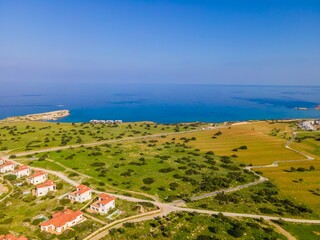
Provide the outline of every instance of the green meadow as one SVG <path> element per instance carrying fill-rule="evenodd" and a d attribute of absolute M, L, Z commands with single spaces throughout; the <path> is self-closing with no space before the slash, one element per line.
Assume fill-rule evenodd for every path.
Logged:
<path fill-rule="evenodd" d="M 209 239 L 243 239 L 247 240 L 252 239 L 287 239 L 276 232 L 273 227 L 267 224 L 266 222 L 257 220 L 229 218 L 222 215 L 213 216 L 194 213 L 189 213 L 179 212 L 177 213 L 172 213 L 165 217 L 138 223 L 126 223 L 123 227 L 116 229 L 111 229 L 108 235 L 103 238 L 104 240 L 119 239 L 125 239 L 129 240 L 140 239 L 171 239 L 175 240 L 186 239 L 194 239 L 198 240 Z"/>
<path fill-rule="evenodd" d="M 132 137 L 145 136 L 155 134 L 172 132 L 193 130 L 198 129 L 201 124 L 189 124 L 167 125 L 144 122 L 129 123 L 105 125 L 106 124 L 73 123 L 61 123 L 39 122 L 10 122 L 0 121 L 0 151 L 8 151 L 13 153 L 18 152 L 28 151 L 60 146 L 65 146 L 77 144 L 88 143 L 110 140 L 120 139 L 128 137 Z"/>
<path fill-rule="evenodd" d="M 161 139 L 167 141 L 160 143 L 156 139 L 134 141 L 123 143 L 104 144 L 99 146 L 91 147 L 83 147 L 33 155 L 32 158 L 36 156 L 39 160 L 30 160 L 29 164 L 40 167 L 54 169 L 58 168 L 55 162 L 67 168 L 90 177 L 98 182 L 100 189 L 103 185 L 107 189 L 120 189 L 146 193 L 167 201 L 171 201 L 180 198 L 186 199 L 199 194 L 242 184 L 252 181 L 256 178 L 252 173 L 245 171 L 229 157 L 222 157 L 216 156 L 211 152 L 203 153 L 196 149 L 189 147 L 182 143 L 178 143 L 173 140 L 172 135 Z"/>

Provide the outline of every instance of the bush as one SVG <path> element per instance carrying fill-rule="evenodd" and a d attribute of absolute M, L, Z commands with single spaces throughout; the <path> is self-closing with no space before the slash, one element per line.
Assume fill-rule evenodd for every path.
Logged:
<path fill-rule="evenodd" d="M 91 166 L 97 167 L 101 166 L 105 166 L 105 163 L 103 162 L 94 162 L 96 163 L 92 163 Z"/>
<path fill-rule="evenodd" d="M 73 173 L 75 172 L 71 173 L 67 176 L 70 177 L 75 177 L 80 175 L 77 173 Z"/>
<path fill-rule="evenodd" d="M 239 226 L 237 226 L 233 227 L 234 228 L 228 230 L 228 233 L 235 238 L 239 238 L 243 236 L 245 232 L 244 233 L 244 228 Z"/>
<path fill-rule="evenodd" d="M 0 223 L 1 224 L 11 224 L 13 222 L 13 218 L 11 217 L 12 218 L 8 218 L 4 220 L 1 222 Z"/>
<path fill-rule="evenodd" d="M 38 225 L 42 222 L 46 220 L 43 218 L 38 218 L 40 219 L 36 219 L 31 222 L 31 224 L 36 226 L 37 225 Z"/>
<path fill-rule="evenodd" d="M 144 184 L 151 184 L 155 182 L 155 180 L 154 179 L 149 177 L 150 178 L 144 178 L 143 180 Z"/>
<path fill-rule="evenodd" d="M 60 202 L 60 204 L 65 205 L 70 203 L 71 202 L 70 199 L 61 199 Z"/>
<path fill-rule="evenodd" d="M 12 174 L 11 174 L 4 176 L 5 179 L 9 181 L 13 181 L 16 180 L 17 176 Z"/>
<path fill-rule="evenodd" d="M 63 183 L 59 182 L 57 183 L 56 184 L 56 189 L 59 190 L 63 188 Z"/>

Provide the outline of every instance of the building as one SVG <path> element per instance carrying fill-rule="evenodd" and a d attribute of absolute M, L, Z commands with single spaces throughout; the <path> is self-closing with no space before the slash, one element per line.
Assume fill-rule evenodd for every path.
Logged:
<path fill-rule="evenodd" d="M 8 235 L 0 235 L 0 240 L 28 240 L 27 238 L 23 236 L 17 237 L 16 237 L 11 234 L 6 234 Z"/>
<path fill-rule="evenodd" d="M 81 203 L 91 199 L 92 191 L 88 186 L 84 185 L 80 185 L 75 189 L 77 190 L 73 192 L 68 195 L 68 198 L 72 201 L 80 202 Z"/>
<path fill-rule="evenodd" d="M 27 182 L 30 184 L 36 185 L 44 182 L 48 179 L 48 174 L 43 171 L 39 170 L 37 170 L 33 175 L 28 178 L 27 177 Z"/>
<path fill-rule="evenodd" d="M 5 159 L 4 158 L 0 158 L 0 165 L 4 164 L 5 163 Z"/>
<path fill-rule="evenodd" d="M 24 166 L 19 166 L 19 168 L 14 171 L 14 173 L 17 177 L 18 178 L 24 177 L 25 176 L 29 176 L 31 173 L 31 171 L 29 167 L 22 165 Z"/>
<path fill-rule="evenodd" d="M 16 165 L 12 162 L 10 161 L 6 161 L 1 165 L 0 166 L 0 173 L 4 173 L 9 172 L 14 170 L 15 166 Z"/>
<path fill-rule="evenodd" d="M 103 193 L 98 196 L 98 200 L 92 204 L 90 205 L 90 209 L 94 211 L 98 212 L 102 214 L 106 214 L 109 210 L 115 208 L 115 197 L 109 195 L 105 193 Z"/>
<path fill-rule="evenodd" d="M 79 210 L 75 211 L 69 210 L 71 209 L 66 209 L 66 210 L 53 214 L 52 218 L 48 220 L 41 223 L 40 225 L 40 229 L 41 231 L 45 231 L 50 233 L 59 234 L 66 230 L 67 229 L 85 220 L 83 216 L 83 212 Z"/>
<path fill-rule="evenodd" d="M 35 190 L 35 195 L 38 197 L 46 195 L 49 192 L 54 192 L 56 189 L 56 184 L 51 180 L 46 180 L 45 182 L 40 184 L 36 185 Z"/>

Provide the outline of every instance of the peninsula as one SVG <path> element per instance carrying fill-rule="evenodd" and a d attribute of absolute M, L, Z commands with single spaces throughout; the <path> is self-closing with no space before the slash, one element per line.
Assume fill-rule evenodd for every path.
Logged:
<path fill-rule="evenodd" d="M 69 116 L 70 114 L 69 110 L 60 110 L 58 111 L 54 111 L 42 113 L 32 114 L 25 115 L 23 116 L 19 116 L 9 117 L 3 120 L 4 121 L 16 122 L 23 121 L 45 121 L 56 120 Z"/>

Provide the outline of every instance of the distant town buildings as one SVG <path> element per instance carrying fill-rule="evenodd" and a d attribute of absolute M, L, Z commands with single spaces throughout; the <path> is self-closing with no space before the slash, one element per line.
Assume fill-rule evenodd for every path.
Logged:
<path fill-rule="evenodd" d="M 92 189 L 85 185 L 80 185 L 75 189 L 77 190 L 73 192 L 68 195 L 68 198 L 72 201 L 79 202 L 81 203 L 90 200 L 92 196 Z"/>
<path fill-rule="evenodd" d="M 312 131 L 315 130 L 320 127 L 320 119 L 316 119 L 318 120 L 309 120 L 300 122 L 298 126 L 303 129 L 306 130 Z"/>
<path fill-rule="evenodd" d="M 83 216 L 83 212 L 79 210 L 75 211 L 69 210 L 71 209 L 65 209 L 64 211 L 58 212 L 54 214 L 53 214 L 52 218 L 48 220 L 41 223 L 40 226 L 41 231 L 45 231 L 50 233 L 59 234 L 66 230 L 67 229 L 85 220 Z"/>
<path fill-rule="evenodd" d="M 105 193 L 103 193 L 98 196 L 98 200 L 92 204 L 90 205 L 90 209 L 94 211 L 98 212 L 102 214 L 106 214 L 109 210 L 115 208 L 115 197 L 109 195 Z"/>
<path fill-rule="evenodd" d="M 120 124 L 124 122 L 121 120 L 90 120 L 90 123 L 93 124 Z"/>
<path fill-rule="evenodd" d="M 48 179 L 48 174 L 43 171 L 39 170 L 36 170 L 36 171 L 31 177 L 27 178 L 27 182 L 30 184 L 36 185 L 44 182 Z"/>

